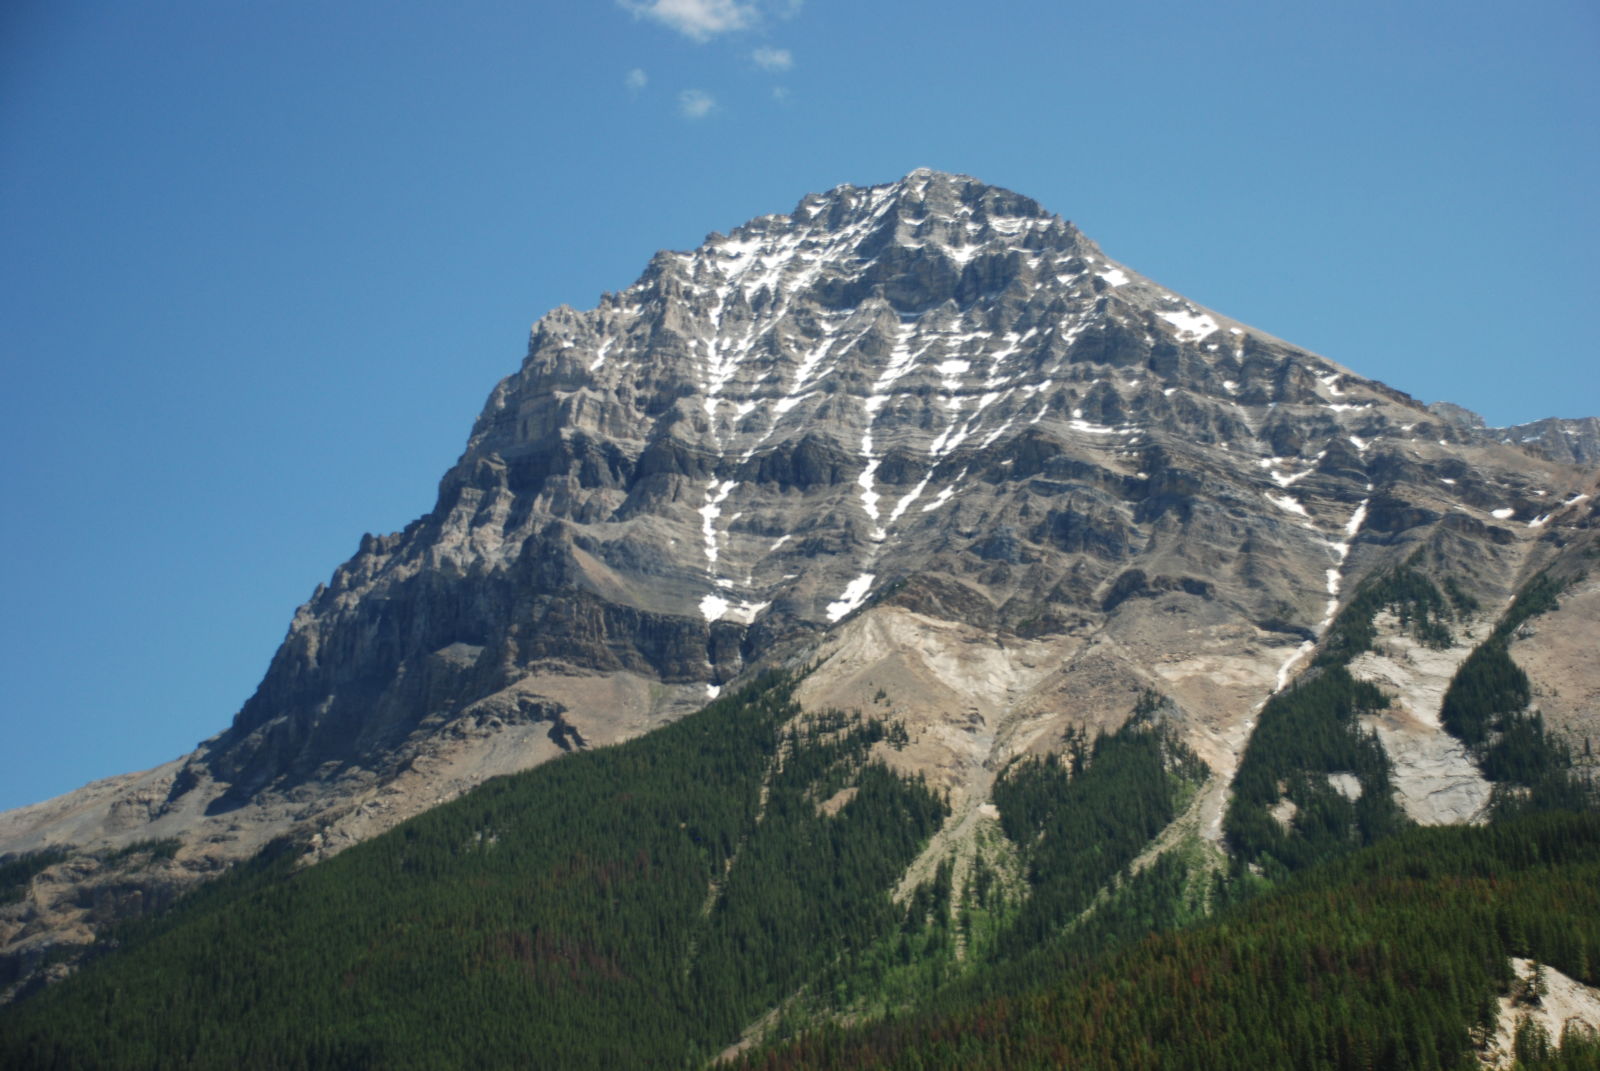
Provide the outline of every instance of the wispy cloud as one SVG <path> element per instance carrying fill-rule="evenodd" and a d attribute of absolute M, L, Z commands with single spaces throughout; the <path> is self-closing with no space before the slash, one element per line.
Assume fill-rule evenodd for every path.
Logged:
<path fill-rule="evenodd" d="M 792 53 L 787 49 L 778 49 L 765 47 L 755 48 L 751 55 L 756 64 L 766 70 L 774 72 L 781 72 L 790 70 L 793 66 L 793 60 Z"/>
<path fill-rule="evenodd" d="M 753 3 L 741 3 L 736 0 L 618 0 L 619 4 L 637 17 L 646 17 L 662 23 L 697 41 L 705 41 L 718 34 L 748 28 L 758 20 L 758 11 Z"/>
<path fill-rule="evenodd" d="M 645 88 L 648 83 L 648 75 L 642 68 L 633 68 L 627 72 L 624 81 L 625 86 L 631 91 L 637 92 Z"/>
<path fill-rule="evenodd" d="M 704 118 L 713 112 L 717 106 L 715 98 L 707 92 L 699 89 L 686 89 L 679 93 L 679 112 L 685 118 L 696 120 Z"/>

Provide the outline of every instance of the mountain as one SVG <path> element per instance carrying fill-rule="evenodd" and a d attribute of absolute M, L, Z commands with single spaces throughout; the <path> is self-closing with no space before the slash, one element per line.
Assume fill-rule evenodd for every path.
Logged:
<path fill-rule="evenodd" d="M 1501 428 L 1489 428 L 1480 416 L 1450 402 L 1436 402 L 1429 407 L 1430 411 L 1441 418 L 1475 431 L 1485 432 L 1502 442 L 1515 444 L 1529 451 L 1554 460 L 1591 468 L 1600 462 L 1600 418 L 1590 417 L 1578 419 L 1547 418 L 1520 425 Z"/>
<path fill-rule="evenodd" d="M 1538 451 L 1553 459 L 1591 468 L 1600 463 L 1600 418 L 1589 417 L 1580 419 L 1549 418 L 1503 429 L 1495 429 L 1502 441 L 1528 445 L 1535 444 Z"/>
<path fill-rule="evenodd" d="M 1231 784 L 1269 698 L 1319 663 L 1339 615 L 1361 601 L 1366 631 L 1337 668 L 1393 698 L 1359 717 L 1382 751 L 1372 781 L 1325 780 L 1356 803 L 1367 784 L 1391 785 L 1398 813 L 1423 825 L 1481 820 L 1494 792 L 1480 753 L 1440 723 L 1451 680 L 1538 575 L 1558 577 L 1563 597 L 1500 639 L 1526 673 L 1552 735 L 1578 746 L 1599 732 L 1593 659 L 1600 586 L 1580 577 L 1600 520 L 1592 444 L 1580 431 L 1504 436 L 1185 299 L 1110 258 L 1073 226 L 1022 196 L 950 174 L 919 170 L 887 186 L 840 187 L 681 252 L 659 252 L 636 283 L 584 311 L 560 307 L 535 323 L 521 369 L 495 386 L 430 513 L 394 535 L 370 536 L 297 613 L 261 684 L 227 729 L 174 762 L 0 816 L 0 849 L 27 877 L 0 917 L 10 980 L 34 975 L 117 919 L 148 912 L 285 835 L 311 860 L 336 854 L 495 776 L 640 735 L 679 719 L 767 666 L 810 667 L 793 696 L 803 711 L 858 710 L 899 723 L 906 740 L 873 745 L 884 763 L 948 796 L 951 815 L 900 883 L 905 894 L 948 858 L 958 887 L 985 862 L 981 845 L 996 827 L 996 777 L 1019 757 L 1063 753 L 1088 734 L 1116 732 L 1143 702 L 1213 774 L 1181 818 L 1200 850 L 1222 857 Z M 1289 826 L 1300 790 L 1277 778 L 1260 805 Z"/>

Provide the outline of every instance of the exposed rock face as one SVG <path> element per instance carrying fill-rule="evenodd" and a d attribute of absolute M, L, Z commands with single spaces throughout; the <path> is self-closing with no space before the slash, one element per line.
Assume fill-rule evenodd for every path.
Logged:
<path fill-rule="evenodd" d="M 1556 969 L 1521 957 L 1513 957 L 1510 962 L 1514 979 L 1509 992 L 1497 1000 L 1495 1032 L 1484 1038 L 1478 1052 L 1479 1061 L 1485 1068 L 1504 1069 L 1517 1065 L 1516 1032 L 1526 1023 L 1533 1023 L 1553 1048 L 1573 1035 L 1600 1036 L 1600 990 L 1584 985 Z"/>
<path fill-rule="evenodd" d="M 1588 417 L 1579 419 L 1547 418 L 1527 424 L 1494 430 L 1502 442 L 1515 443 L 1549 458 L 1591 468 L 1600 464 L 1600 418 Z"/>
<path fill-rule="evenodd" d="M 1357 657 L 1349 668 L 1354 677 L 1377 684 L 1394 699 L 1386 712 L 1366 719 L 1368 728 L 1377 733 L 1391 759 L 1397 800 L 1412 820 L 1425 825 L 1468 823 L 1481 817 L 1489 803 L 1491 787 L 1473 763 L 1462 743 L 1441 730 L 1439 713 L 1452 676 L 1474 648 L 1474 642 L 1466 638 L 1444 650 L 1431 649 L 1404 631 L 1391 613 L 1383 613 L 1376 622 L 1379 637 L 1372 650 Z M 1467 626 L 1481 636 L 1493 623 L 1493 613 Z"/>
<path fill-rule="evenodd" d="M 1541 714 L 1546 725 L 1562 733 L 1580 767 L 1586 769 L 1591 780 L 1600 780 L 1600 680 L 1600 662 L 1594 657 L 1600 641 L 1600 489 L 1600 480 L 1587 494 L 1560 516 L 1564 522 L 1552 541 L 1562 545 L 1549 571 L 1565 583 L 1557 607 L 1524 623 L 1511 639 L 1510 654 L 1529 677 L 1533 698 L 1531 706 Z"/>
<path fill-rule="evenodd" d="M 559 307 L 536 323 L 522 368 L 496 386 L 432 512 L 396 535 L 370 537 L 297 614 L 263 681 L 228 729 L 179 762 L 0 817 L 0 852 L 176 835 L 185 841 L 170 869 L 200 875 L 288 830 L 315 831 L 322 852 L 371 834 L 483 780 L 577 748 L 624 739 L 687 711 L 759 662 L 818 659 L 804 701 L 892 711 L 912 728 L 913 744 L 895 756 L 956 791 L 969 815 L 1008 756 L 1057 746 L 1066 726 L 1117 724 L 1148 688 L 1169 697 L 1196 750 L 1221 773 L 1201 821 L 1214 835 L 1232 769 L 1264 698 L 1292 676 L 1356 579 L 1421 550 L 1487 605 L 1499 604 L 1563 537 L 1591 480 L 1561 454 L 1531 454 L 1456 412 L 1432 412 L 1401 393 L 1190 302 L 1113 261 L 1071 225 L 1026 198 L 961 177 L 921 170 L 894 184 L 807 196 L 790 215 L 761 217 L 688 253 L 660 252 L 637 283 L 584 312 Z M 52 932 L 47 888 L 98 879 L 47 872 L 33 900 L 2 911 L 12 942 Z"/>
<path fill-rule="evenodd" d="M 1501 442 L 1517 445 L 1528 451 L 1553 460 L 1591 468 L 1600 464 L 1600 418 L 1588 417 L 1575 419 L 1547 418 L 1525 424 L 1499 428 L 1489 428 L 1480 416 L 1462 407 L 1449 402 L 1436 402 L 1429 406 L 1430 412 L 1441 419 L 1470 431 L 1484 432 Z"/>

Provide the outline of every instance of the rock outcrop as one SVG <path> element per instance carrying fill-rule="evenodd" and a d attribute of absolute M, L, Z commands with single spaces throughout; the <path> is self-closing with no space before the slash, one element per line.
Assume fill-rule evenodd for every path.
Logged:
<path fill-rule="evenodd" d="M 1600 465 L 1600 418 L 1589 417 L 1578 419 L 1547 418 L 1527 424 L 1494 430 L 1501 441 L 1516 444 L 1551 459 L 1591 468 Z"/>

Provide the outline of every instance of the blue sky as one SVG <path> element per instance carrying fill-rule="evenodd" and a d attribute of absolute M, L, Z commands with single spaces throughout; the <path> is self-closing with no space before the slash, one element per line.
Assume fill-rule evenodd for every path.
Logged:
<path fill-rule="evenodd" d="M 495 380 L 517 368 L 531 321 L 560 302 L 589 308 L 602 291 L 628 286 L 657 248 L 679 248 L 837 184 L 889 181 L 920 165 L 959 171 L 1024 192 L 1077 223 L 1113 256 L 1191 298 L 1428 400 L 1453 399 L 1500 423 L 1600 413 L 1597 363 L 1600 10 L 1589 2 L 1479 3 L 842 3 L 835 0 L 572 0 L 566 3 L 323 2 L 13 0 L 0 11 L 0 428 L 5 450 L 0 559 L 5 588 L 0 809 L 174 757 L 224 726 L 258 681 L 295 608 L 369 532 L 393 531 L 424 512 Z"/>

